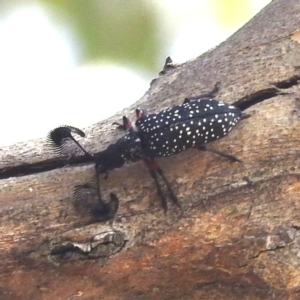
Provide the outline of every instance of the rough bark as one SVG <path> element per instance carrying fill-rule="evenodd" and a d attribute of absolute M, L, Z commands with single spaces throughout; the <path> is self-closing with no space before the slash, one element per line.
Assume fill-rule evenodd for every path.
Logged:
<path fill-rule="evenodd" d="M 82 144 L 92 152 L 100 151 L 122 134 L 110 125 L 124 114 L 133 117 L 135 106 L 145 107 L 150 113 L 182 102 L 185 97 L 197 95 L 209 90 L 219 80 L 222 86 L 217 98 L 238 105 L 251 114 L 251 118 L 242 121 L 229 136 L 214 143 L 212 147 L 232 154 L 243 160 L 243 164 L 233 163 L 212 154 L 189 150 L 179 155 L 159 161 L 181 200 L 182 212 L 170 203 L 168 214 L 164 215 L 157 197 L 154 185 L 142 163 L 136 163 L 111 172 L 102 186 L 106 192 L 115 192 L 121 199 L 120 208 L 114 220 L 104 223 L 92 223 L 74 211 L 71 201 L 72 189 L 75 185 L 86 183 L 93 175 L 93 166 L 89 164 L 60 167 L 64 164 L 45 145 L 45 139 L 20 144 L 0 150 L 0 299 L 224 299 L 228 300 L 247 299 L 299 299 L 300 277 L 300 169 L 300 83 L 300 2 L 296 0 L 275 0 L 234 35 L 215 49 L 166 73 L 153 81 L 148 91 L 138 103 L 107 120 L 84 130 L 89 134 Z"/>

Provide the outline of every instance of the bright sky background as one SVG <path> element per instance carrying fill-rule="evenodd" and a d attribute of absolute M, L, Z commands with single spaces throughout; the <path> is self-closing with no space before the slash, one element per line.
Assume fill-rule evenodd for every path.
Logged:
<path fill-rule="evenodd" d="M 79 66 L 75 64 L 74 43 L 66 30 L 51 23 L 47 16 L 47 12 L 36 5 L 20 7 L 0 19 L 0 99 L 1 103 L 0 126 L 0 146 L 13 144 L 17 142 L 46 136 L 48 132 L 55 127 L 64 124 L 72 125 L 80 128 L 90 125 L 110 116 L 138 100 L 148 90 L 150 79 L 144 70 L 134 70 L 127 67 L 113 64 L 108 62 L 90 65 L 83 65 Z M 182 62 L 194 58 L 223 41 L 239 28 L 243 23 L 222 30 L 211 17 L 211 9 L 207 4 L 209 0 L 187 0 L 183 1 L 165 0 L 156 0 L 158 9 L 161 13 L 161 22 L 164 34 L 170 30 L 176 37 L 168 47 L 168 52 L 175 63 Z M 270 0 L 252 0 L 253 6 L 252 16 L 270 2 Z M 202 39 L 195 39 L 195 33 L 200 34 Z M 160 58 L 162 67 L 165 58 Z M 199 28 L 204 29 L 199 33 Z M 106 102 L 103 106 L 103 98 Z"/>

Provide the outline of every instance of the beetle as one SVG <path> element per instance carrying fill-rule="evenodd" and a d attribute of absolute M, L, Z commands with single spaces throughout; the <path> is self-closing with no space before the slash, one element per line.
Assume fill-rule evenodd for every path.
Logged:
<path fill-rule="evenodd" d="M 110 170 L 122 167 L 125 163 L 143 160 L 156 186 L 157 192 L 161 199 L 164 211 L 167 212 L 167 201 L 158 179 L 159 176 L 166 186 L 171 199 L 180 208 L 180 203 L 164 173 L 154 158 L 170 156 L 181 152 L 189 148 L 194 147 L 204 151 L 209 151 L 235 162 L 241 162 L 238 158 L 211 148 L 206 147 L 206 143 L 212 142 L 227 135 L 239 121 L 249 116 L 241 111 L 238 107 L 216 100 L 212 96 L 220 89 L 217 83 L 211 92 L 195 97 L 185 99 L 183 103 L 153 114 L 146 114 L 140 109 L 136 109 L 136 115 L 135 130 L 128 118 L 124 116 L 122 124 L 114 123 L 126 132 L 123 136 L 104 150 L 96 154 L 89 154 L 71 134 L 77 134 L 84 138 L 84 132 L 75 127 L 65 125 L 56 128 L 48 133 L 48 142 L 57 153 L 70 155 L 75 148 L 78 153 L 82 153 L 87 156 L 95 163 L 96 179 L 96 193 L 97 201 L 86 201 L 87 195 L 91 194 L 93 189 L 91 184 L 80 185 L 75 187 L 73 196 L 75 208 L 86 211 L 99 220 L 107 220 L 113 218 L 118 209 L 119 200 L 115 194 L 110 193 L 110 201 L 104 201 L 101 196 L 99 174 L 106 174 Z"/>

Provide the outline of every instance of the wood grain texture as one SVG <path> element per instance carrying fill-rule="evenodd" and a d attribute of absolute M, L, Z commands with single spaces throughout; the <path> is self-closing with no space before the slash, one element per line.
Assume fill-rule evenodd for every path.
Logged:
<path fill-rule="evenodd" d="M 0 299 L 221 299 L 232 300 L 276 299 L 297 300 L 300 296 L 300 106 L 300 70 L 300 4 L 298 0 L 275 0 L 234 35 L 218 47 L 154 80 L 145 95 L 137 103 L 110 119 L 87 128 L 87 138 L 81 142 L 92 152 L 100 151 L 123 134 L 112 128 L 111 123 L 126 115 L 133 118 L 135 106 L 143 107 L 150 113 L 181 103 L 185 97 L 197 95 L 210 90 L 217 81 L 221 81 L 221 90 L 217 98 L 232 104 L 241 99 L 240 103 L 247 105 L 251 117 L 241 122 L 227 137 L 212 144 L 213 148 L 232 154 L 243 160 L 243 164 L 229 162 L 223 158 L 191 149 L 173 157 L 158 160 L 182 202 L 182 212 L 170 202 L 167 216 L 163 213 L 151 179 L 143 163 L 135 163 L 111 172 L 108 179 L 102 182 L 104 194 L 115 192 L 120 198 L 120 208 L 114 220 L 104 223 L 91 223 L 89 219 L 75 212 L 71 200 L 73 186 L 91 181 L 94 170 L 91 164 L 68 166 L 30 175 L 0 179 Z M 45 145 L 45 140 L 39 139 L 0 150 L 0 176 L 11 168 L 53 161 L 57 159 Z M 66 248 L 70 249 L 69 254 L 62 254 Z M 282 90 L 274 93 L 279 86 Z"/>

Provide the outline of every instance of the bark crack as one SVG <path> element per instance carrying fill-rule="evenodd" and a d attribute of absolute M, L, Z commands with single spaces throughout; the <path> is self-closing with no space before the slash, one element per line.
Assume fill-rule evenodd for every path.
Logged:
<path fill-rule="evenodd" d="M 12 177 L 18 177 L 36 174 L 49 171 L 67 166 L 77 165 L 91 163 L 92 161 L 90 157 L 86 156 L 79 156 L 81 157 L 61 158 L 56 158 L 49 160 L 42 161 L 37 163 L 29 164 L 25 164 L 18 166 L 0 169 L 0 179 L 6 179 Z M 243 97 L 234 103 L 232 103 L 243 111 L 257 104 L 266 100 L 277 96 L 281 94 L 287 94 L 281 90 L 288 89 L 298 84 L 300 80 L 300 76 L 295 75 L 291 77 L 281 81 L 275 83 L 271 83 L 273 87 L 261 90 L 251 94 Z"/>

